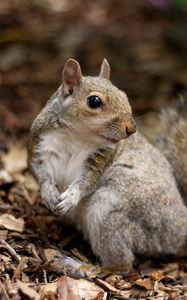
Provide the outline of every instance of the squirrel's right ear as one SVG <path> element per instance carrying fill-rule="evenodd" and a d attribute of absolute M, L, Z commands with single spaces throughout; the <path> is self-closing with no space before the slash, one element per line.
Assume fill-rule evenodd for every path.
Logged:
<path fill-rule="evenodd" d="M 110 78 L 110 66 L 107 60 L 104 58 L 102 62 L 99 76 L 109 80 Z"/>
<path fill-rule="evenodd" d="M 82 79 L 82 72 L 79 64 L 76 60 L 72 59 L 68 59 L 70 60 L 67 60 L 64 66 L 62 73 L 62 87 L 64 95 L 69 95 L 73 93 L 75 87 L 79 85 Z"/>

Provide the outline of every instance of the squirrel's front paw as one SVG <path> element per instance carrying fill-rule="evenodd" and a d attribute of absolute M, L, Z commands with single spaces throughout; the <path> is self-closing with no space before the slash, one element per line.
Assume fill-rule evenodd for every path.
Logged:
<path fill-rule="evenodd" d="M 59 193 L 56 187 L 48 185 L 43 185 L 40 190 L 41 194 L 41 198 L 42 198 L 44 203 L 47 207 L 49 209 L 53 212 L 55 211 L 56 204 L 58 203 Z"/>
<path fill-rule="evenodd" d="M 55 211 L 57 214 L 64 215 L 67 213 L 77 205 L 80 199 L 80 193 L 79 189 L 78 189 L 74 187 L 69 187 L 66 191 L 62 193 L 58 199 L 58 203 L 55 208 Z"/>

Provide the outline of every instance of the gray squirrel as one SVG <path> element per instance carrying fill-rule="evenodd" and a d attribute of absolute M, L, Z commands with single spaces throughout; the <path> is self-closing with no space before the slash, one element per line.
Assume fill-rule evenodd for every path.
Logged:
<path fill-rule="evenodd" d="M 28 160 L 29 166 L 39 184 L 42 199 L 46 206 L 53 212 L 65 217 L 81 231 L 90 243 L 93 251 L 100 259 L 104 267 L 117 270 L 130 270 L 134 259 L 138 255 L 155 256 L 171 254 L 178 254 L 186 250 L 187 234 L 187 209 L 185 205 L 187 186 L 187 166 L 186 162 L 187 138 L 187 112 L 183 107 L 173 108 L 163 113 L 161 119 L 165 126 L 162 137 L 158 138 L 158 149 L 137 131 L 131 108 L 126 94 L 111 83 L 110 79 L 110 66 L 105 58 L 102 63 L 99 75 L 95 77 L 87 76 L 83 77 L 80 65 L 76 60 L 69 59 L 63 68 L 61 85 L 34 121 L 31 128 L 28 151 Z M 179 102 L 181 106 L 187 107 L 187 100 Z M 182 111 L 181 116 L 177 116 L 180 109 Z M 179 191 L 181 187 L 183 199 Z"/>

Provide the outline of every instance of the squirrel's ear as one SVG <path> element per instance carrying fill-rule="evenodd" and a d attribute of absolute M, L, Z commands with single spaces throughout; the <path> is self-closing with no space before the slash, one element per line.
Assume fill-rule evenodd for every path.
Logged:
<path fill-rule="evenodd" d="M 104 58 L 102 62 L 99 76 L 104 78 L 106 79 L 110 79 L 110 66 L 107 60 Z"/>
<path fill-rule="evenodd" d="M 70 60 L 67 60 L 63 69 L 62 76 L 62 86 L 64 94 L 69 95 L 67 94 L 72 94 L 75 87 L 80 84 L 80 83 L 82 79 L 82 72 L 79 64 L 76 60 L 72 59 L 68 59 Z"/>

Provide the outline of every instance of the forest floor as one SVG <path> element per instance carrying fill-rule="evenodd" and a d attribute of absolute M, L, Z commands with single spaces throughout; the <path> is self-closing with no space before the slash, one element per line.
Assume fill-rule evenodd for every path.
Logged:
<path fill-rule="evenodd" d="M 60 218 L 51 214 L 49 210 L 42 205 L 37 184 L 27 169 L 26 160 L 26 150 L 21 144 L 13 144 L 6 154 L 1 155 L 0 186 L 0 299 L 4 300 L 13 299 L 46 299 L 50 300 L 57 299 L 107 299 L 141 299 L 187 299 L 187 260 L 183 259 L 169 258 L 163 260 L 157 259 L 144 259 L 140 264 L 140 261 L 130 274 L 102 271 L 97 260 L 94 256 L 89 245 L 75 229 L 69 226 Z M 89 263 L 95 266 L 86 269 L 86 275 L 81 279 L 74 274 L 73 278 L 68 277 L 65 270 L 62 266 L 61 261 L 65 255 L 76 258 L 85 263 Z"/>

